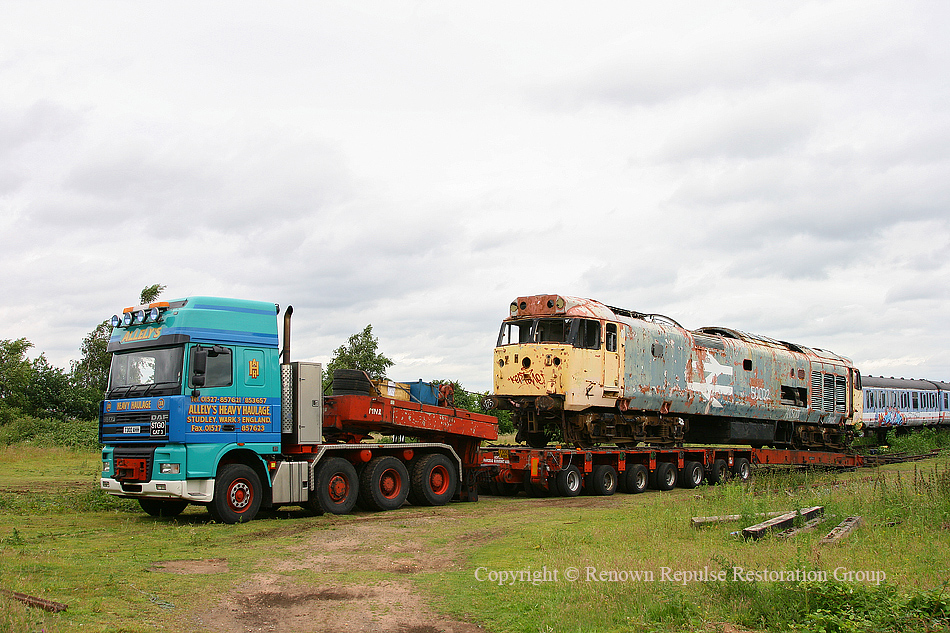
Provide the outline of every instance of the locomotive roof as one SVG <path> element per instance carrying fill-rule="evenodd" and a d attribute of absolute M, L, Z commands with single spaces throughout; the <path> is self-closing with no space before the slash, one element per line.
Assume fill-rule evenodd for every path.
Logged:
<path fill-rule="evenodd" d="M 687 330 L 673 319 L 659 314 L 647 313 L 610 306 L 592 299 L 552 294 L 519 297 L 511 304 L 511 319 L 543 315 L 581 317 L 623 321 L 633 319 L 653 322 L 662 325 L 668 325 Z M 826 360 L 850 364 L 850 359 L 820 348 L 811 348 L 729 328 L 713 326 L 690 331 L 691 334 L 718 336 L 814 356 Z"/>
<path fill-rule="evenodd" d="M 950 384 L 920 379 L 914 379 L 887 377 L 864 376 L 862 379 L 862 387 L 909 389 L 929 391 L 933 391 L 938 389 L 950 390 Z"/>

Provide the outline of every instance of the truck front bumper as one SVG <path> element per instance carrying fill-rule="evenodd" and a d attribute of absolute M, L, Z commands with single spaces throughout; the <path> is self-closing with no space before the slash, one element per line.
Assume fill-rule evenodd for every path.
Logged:
<path fill-rule="evenodd" d="M 100 486 L 103 491 L 116 496 L 132 498 L 144 497 L 153 498 L 183 499 L 196 503 L 209 503 L 213 498 L 215 478 L 201 479 L 171 480 L 155 480 L 145 483 L 122 483 L 115 479 L 104 477 L 100 479 Z"/>

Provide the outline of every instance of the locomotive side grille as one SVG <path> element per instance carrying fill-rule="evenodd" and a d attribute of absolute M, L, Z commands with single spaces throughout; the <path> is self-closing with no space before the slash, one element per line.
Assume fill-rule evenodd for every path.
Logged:
<path fill-rule="evenodd" d="M 841 413 L 846 413 L 847 394 L 845 377 L 841 376 L 834 376 L 835 384 L 835 411 Z"/>
<path fill-rule="evenodd" d="M 827 411 L 834 411 L 835 397 L 835 380 L 833 375 L 829 374 L 823 374 L 822 410 Z"/>
<path fill-rule="evenodd" d="M 818 410 L 822 409 L 822 375 L 818 372 L 812 372 L 811 377 L 811 408 Z"/>

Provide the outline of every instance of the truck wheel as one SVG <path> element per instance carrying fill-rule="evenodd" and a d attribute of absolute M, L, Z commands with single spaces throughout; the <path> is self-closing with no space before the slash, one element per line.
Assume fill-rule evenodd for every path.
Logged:
<path fill-rule="evenodd" d="M 576 465 L 571 465 L 557 473 L 556 481 L 558 490 L 561 496 L 570 497 L 575 497 L 580 494 L 582 486 L 582 477 L 578 468 Z"/>
<path fill-rule="evenodd" d="M 530 448 L 538 448 L 538 449 L 546 447 L 550 441 L 550 438 L 548 434 L 543 432 L 528 432 L 526 435 L 526 442 Z"/>
<path fill-rule="evenodd" d="M 732 473 L 734 477 L 741 481 L 748 481 L 751 477 L 751 465 L 748 459 L 744 458 L 735 458 Z"/>
<path fill-rule="evenodd" d="M 657 464 L 656 470 L 654 472 L 656 490 L 667 491 L 671 490 L 675 487 L 677 478 L 677 469 L 672 463 L 666 462 L 662 462 Z"/>
<path fill-rule="evenodd" d="M 588 477 L 587 486 L 591 494 L 599 496 L 608 496 L 613 495 L 617 488 L 618 478 L 617 471 L 610 465 L 601 464 L 594 467 L 591 473 Z"/>
<path fill-rule="evenodd" d="M 442 454 L 434 453 L 422 457 L 413 464 L 411 483 L 409 491 L 411 502 L 416 505 L 441 506 L 449 503 L 454 496 L 458 483 L 458 475 L 456 467 L 449 458 Z"/>
<path fill-rule="evenodd" d="M 262 488 L 258 476 L 252 468 L 243 464 L 228 464 L 223 467 L 215 481 L 214 490 L 214 497 L 208 508 L 212 517 L 216 522 L 230 524 L 241 522 L 248 522 L 254 519 L 260 507 L 262 494 Z"/>
<path fill-rule="evenodd" d="M 648 485 L 649 476 L 648 469 L 643 464 L 636 464 L 628 467 L 624 475 L 625 483 L 625 491 L 630 494 L 638 494 L 644 492 Z"/>
<path fill-rule="evenodd" d="M 342 458 L 334 457 L 326 460 L 318 466 L 315 475 L 315 483 L 313 493 L 322 510 L 334 514 L 347 514 L 352 510 L 356 502 L 358 491 L 358 483 L 356 471 L 350 462 Z"/>
<path fill-rule="evenodd" d="M 683 488 L 692 489 L 701 484 L 705 475 L 704 469 L 701 463 L 693 461 L 689 461 L 685 463 L 681 473 L 680 484 Z"/>
<path fill-rule="evenodd" d="M 722 459 L 716 459 L 710 469 L 706 473 L 707 482 L 711 485 L 714 485 L 726 482 L 729 478 L 730 472 L 726 461 Z"/>
<path fill-rule="evenodd" d="M 524 489 L 527 497 L 532 498 L 542 498 L 550 496 L 550 489 L 540 484 L 536 484 L 530 481 L 527 477 L 524 482 Z"/>
<path fill-rule="evenodd" d="M 365 467 L 360 478 L 360 488 L 359 492 L 365 503 L 373 510 L 384 511 L 397 509 L 405 502 L 409 488 L 409 476 L 405 465 L 397 458 L 390 456 L 379 456 L 370 461 Z"/>
<path fill-rule="evenodd" d="M 188 500 L 176 499 L 161 499 L 145 498 L 139 497 L 138 501 L 143 511 L 151 516 L 158 517 L 171 517 L 178 516 L 189 504 Z"/>

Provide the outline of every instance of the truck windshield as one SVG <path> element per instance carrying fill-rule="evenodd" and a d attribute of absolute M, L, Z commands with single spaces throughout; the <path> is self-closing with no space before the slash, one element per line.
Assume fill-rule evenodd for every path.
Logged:
<path fill-rule="evenodd" d="M 600 349 L 600 322 L 588 319 L 564 318 L 546 318 L 544 319 L 529 319 L 507 322 L 503 323 L 498 341 L 498 346 L 532 343 L 561 343 L 583 348 Z"/>
<path fill-rule="evenodd" d="M 159 395 L 176 395 L 181 393 L 181 384 L 183 353 L 183 348 L 179 346 L 170 348 L 142 349 L 113 355 L 110 372 L 108 398 Z"/>

